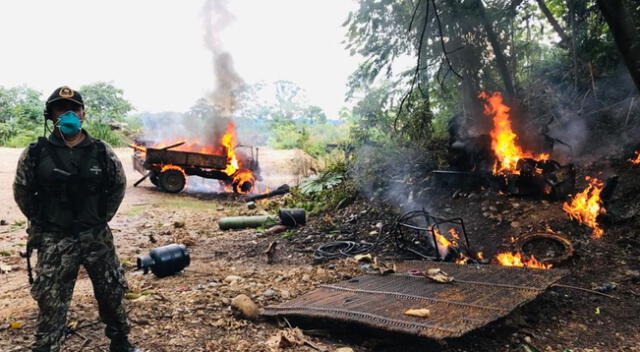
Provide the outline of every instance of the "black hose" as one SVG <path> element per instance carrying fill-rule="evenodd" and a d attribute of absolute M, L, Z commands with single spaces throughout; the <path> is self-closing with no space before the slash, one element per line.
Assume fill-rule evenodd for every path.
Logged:
<path fill-rule="evenodd" d="M 341 241 L 334 241 L 320 246 L 314 253 L 314 259 L 320 261 L 329 260 L 339 258 L 348 257 L 370 251 L 375 245 L 375 244 L 367 242 Z"/>

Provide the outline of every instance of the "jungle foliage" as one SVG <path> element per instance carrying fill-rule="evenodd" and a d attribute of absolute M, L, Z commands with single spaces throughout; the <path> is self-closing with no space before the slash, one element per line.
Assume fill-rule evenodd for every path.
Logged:
<path fill-rule="evenodd" d="M 345 172 L 357 180 L 363 194 L 374 197 L 407 188 L 394 185 L 410 185 L 435 167 L 447 167 L 447 149 L 454 129 L 463 138 L 489 133 L 490 121 L 483 113 L 483 103 L 478 97 L 481 92 L 501 92 L 517 117 L 515 129 L 525 132 L 520 139 L 553 139 L 569 146 L 573 157 L 587 150 L 595 156 L 594 145 L 610 151 L 611 143 L 621 144 L 635 142 L 640 131 L 640 4 L 632 0 L 422 0 L 360 0 L 358 8 L 345 21 L 347 50 L 363 59 L 349 80 L 349 99 L 355 103 L 350 115 L 350 163 Z"/>
<path fill-rule="evenodd" d="M 634 87 L 624 61 L 603 11 L 606 1 L 558 0 L 360 0 L 358 10 L 351 13 L 345 24 L 347 49 L 363 58 L 363 62 L 350 78 L 350 97 L 359 101 L 354 110 L 358 125 L 354 132 L 355 141 L 364 143 L 381 139 L 380 131 L 394 131 L 398 143 L 421 147 L 432 138 L 445 138 L 447 121 L 457 114 L 469 120 L 482 119 L 482 108 L 477 96 L 482 91 L 501 91 L 516 105 L 539 116 L 549 114 L 559 99 L 549 98 L 549 91 L 562 92 L 562 103 L 575 102 L 570 108 L 582 109 L 584 104 L 579 98 L 587 96 L 586 101 L 598 101 L 591 109 L 601 108 L 637 95 L 639 87 Z M 618 0 L 615 17 L 625 24 L 627 33 L 640 33 L 640 5 L 630 0 Z M 640 48 L 637 35 L 632 40 L 632 48 Z M 413 61 L 413 65 L 402 65 L 408 60 Z M 616 90 L 608 89 L 615 84 Z"/>
<path fill-rule="evenodd" d="M 45 132 L 43 113 L 46 98 L 41 92 L 25 86 L 8 88 L 0 87 L 0 146 L 23 147 L 34 141 Z M 102 139 L 114 146 L 122 146 L 126 141 L 126 130 L 122 128 L 128 120 L 128 114 L 133 110 L 133 106 L 123 97 L 123 91 L 106 82 L 99 82 L 83 86 L 79 88 L 85 102 L 86 123 L 82 126 L 94 137 Z M 50 121 L 46 131 L 51 131 L 52 127 Z"/>

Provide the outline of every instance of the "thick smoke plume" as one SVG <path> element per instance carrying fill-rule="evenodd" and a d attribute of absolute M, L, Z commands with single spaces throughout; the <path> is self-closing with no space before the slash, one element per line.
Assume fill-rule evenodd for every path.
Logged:
<path fill-rule="evenodd" d="M 234 17 L 228 9 L 226 0 L 207 0 L 202 11 L 204 34 L 204 43 L 211 53 L 214 75 L 214 91 L 206 97 L 199 99 L 191 110 L 186 114 L 173 113 L 157 114 L 143 119 L 145 130 L 144 140 L 150 142 L 164 142 L 178 140 L 196 141 L 203 146 L 217 146 L 228 127 L 237 106 L 237 91 L 244 83 L 239 74 L 235 71 L 232 56 L 224 47 L 221 34 L 233 21 Z"/>
<path fill-rule="evenodd" d="M 235 109 L 237 103 L 235 95 L 237 91 L 244 83 L 234 68 L 233 59 L 230 53 L 225 50 L 219 34 L 233 21 L 233 16 L 227 9 L 227 0 L 208 0 L 205 4 L 204 9 L 205 43 L 212 54 L 215 78 L 216 78 L 214 93 L 210 97 L 210 101 L 216 108 L 219 113 L 218 120 L 225 120 L 228 124 Z"/>

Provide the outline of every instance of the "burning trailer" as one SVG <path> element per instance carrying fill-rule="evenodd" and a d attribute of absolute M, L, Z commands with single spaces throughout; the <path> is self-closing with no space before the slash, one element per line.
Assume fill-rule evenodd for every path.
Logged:
<path fill-rule="evenodd" d="M 131 145 L 134 151 L 132 158 L 134 169 L 145 176 L 134 184 L 135 187 L 147 178 L 157 187 L 166 192 L 177 193 L 185 188 L 188 176 L 198 176 L 209 179 L 216 179 L 221 181 L 226 191 L 241 194 L 253 193 L 256 182 L 261 180 L 258 158 L 259 149 L 252 146 L 235 145 L 235 131 L 233 123 L 230 123 L 226 133 L 222 138 L 218 147 L 203 147 L 198 142 L 188 143 L 183 141 L 163 146 L 167 143 L 156 144 L 142 142 Z M 250 151 L 241 157 L 236 152 L 236 148 L 246 148 Z"/>

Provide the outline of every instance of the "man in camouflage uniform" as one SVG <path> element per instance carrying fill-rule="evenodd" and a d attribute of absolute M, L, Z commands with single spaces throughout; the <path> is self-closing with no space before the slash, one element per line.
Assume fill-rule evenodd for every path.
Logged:
<path fill-rule="evenodd" d="M 115 251 L 112 234 L 107 224 L 115 214 L 124 196 L 126 181 L 121 163 L 111 148 L 104 142 L 93 138 L 81 127 L 84 117 L 84 104 L 81 95 L 68 87 L 59 87 L 48 99 L 45 106 L 45 118 L 54 121 L 54 130 L 48 138 L 41 137 L 37 143 L 33 143 L 21 154 L 13 187 L 15 200 L 29 221 L 28 250 L 37 249 L 37 277 L 30 291 L 39 306 L 36 338 L 31 350 L 35 352 L 58 352 L 66 324 L 66 317 L 80 265 L 84 266 L 92 282 L 101 320 L 106 324 L 105 334 L 111 339 L 110 352 L 131 352 L 140 351 L 129 344 L 128 337 L 129 327 L 123 303 L 123 296 L 127 288 L 125 276 Z"/>

